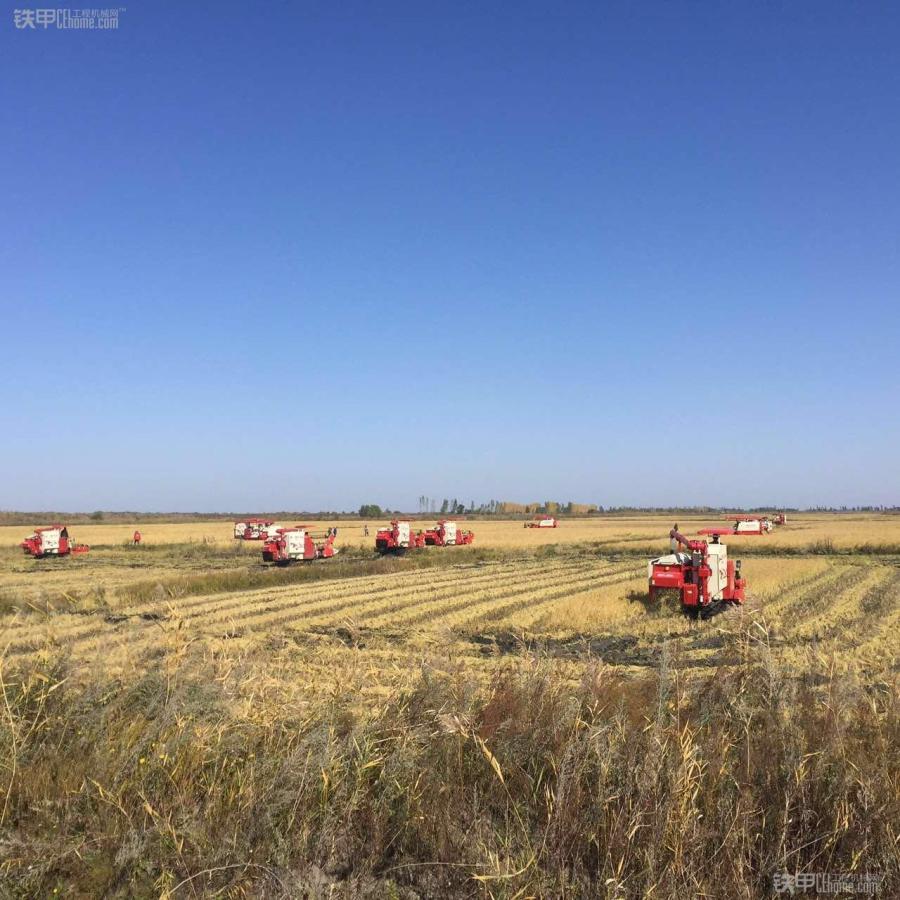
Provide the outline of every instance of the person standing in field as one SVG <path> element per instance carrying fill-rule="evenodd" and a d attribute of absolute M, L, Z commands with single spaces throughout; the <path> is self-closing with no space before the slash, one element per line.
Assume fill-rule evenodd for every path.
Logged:
<path fill-rule="evenodd" d="M 669 533 L 670 545 L 670 553 L 677 553 L 679 549 L 683 545 L 686 549 L 688 545 L 688 539 L 679 532 L 678 524 L 675 523 Z"/>
<path fill-rule="evenodd" d="M 364 527 L 364 536 L 369 536 L 369 529 L 367 524 L 365 524 Z"/>
<path fill-rule="evenodd" d="M 142 540 L 142 536 L 140 530 L 135 530 L 133 536 L 133 545 L 139 545 Z"/>

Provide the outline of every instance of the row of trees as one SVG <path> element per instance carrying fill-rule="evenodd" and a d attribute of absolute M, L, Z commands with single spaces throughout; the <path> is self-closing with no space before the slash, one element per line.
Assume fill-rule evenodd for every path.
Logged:
<path fill-rule="evenodd" d="M 521 504 L 508 501 L 491 500 L 478 504 L 472 499 L 468 505 L 456 498 L 444 498 L 440 500 L 422 494 L 418 499 L 418 514 L 460 515 L 465 514 L 492 515 L 541 514 L 556 515 L 586 515 L 603 510 L 595 504 L 585 504 L 572 502 L 549 501 Z M 361 506 L 360 515 L 366 517 L 373 517 L 377 514 L 371 511 L 380 507 L 370 504 Z"/>
<path fill-rule="evenodd" d="M 475 512 L 475 502 L 471 500 L 468 507 L 456 498 L 450 499 L 445 497 L 438 506 L 438 499 L 423 495 L 418 498 L 418 509 L 419 513 L 462 514 L 468 512 Z"/>
<path fill-rule="evenodd" d="M 626 515 L 631 514 L 661 514 L 704 515 L 737 512 L 755 513 L 778 512 L 794 513 L 802 510 L 797 508 L 772 505 L 747 508 L 702 506 L 684 507 L 643 506 L 617 506 L 605 507 L 601 505 L 547 500 L 542 502 L 522 503 L 492 500 L 478 504 L 471 500 L 468 506 L 454 498 L 444 498 L 440 501 L 423 495 L 418 498 L 418 514 L 461 515 L 465 514 L 513 516 L 518 515 L 563 515 L 584 516 L 594 514 Z M 900 512 L 900 506 L 872 506 L 810 507 L 803 511 L 809 512 Z M 382 509 L 378 504 L 363 504 L 358 511 L 361 518 L 376 518 L 393 514 L 401 514 L 399 510 Z"/>

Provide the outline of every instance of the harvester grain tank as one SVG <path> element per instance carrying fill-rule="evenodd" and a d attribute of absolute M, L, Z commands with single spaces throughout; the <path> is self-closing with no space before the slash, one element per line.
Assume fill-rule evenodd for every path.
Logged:
<path fill-rule="evenodd" d="M 712 534 L 712 541 L 690 540 L 687 552 L 672 553 L 652 560 L 648 563 L 649 599 L 654 603 L 660 591 L 670 590 L 679 591 L 682 609 L 694 618 L 700 617 L 706 619 L 730 605 L 739 605 L 744 602 L 746 583 L 741 574 L 741 562 L 727 559 L 727 546 L 719 541 L 721 534 L 730 534 L 729 529 L 705 529 Z"/>
<path fill-rule="evenodd" d="M 19 544 L 27 556 L 31 554 L 34 558 L 55 557 L 84 554 L 89 551 L 89 546 L 76 544 L 70 539 L 67 526 L 60 524 L 55 524 L 50 526 L 36 528 L 34 532 Z"/>
<path fill-rule="evenodd" d="M 264 561 L 285 565 L 294 561 L 308 561 L 331 558 L 338 552 L 334 545 L 337 534 L 337 527 L 329 528 L 323 540 L 319 543 L 306 525 L 298 525 L 291 528 L 280 528 L 266 539 L 262 553 Z"/>

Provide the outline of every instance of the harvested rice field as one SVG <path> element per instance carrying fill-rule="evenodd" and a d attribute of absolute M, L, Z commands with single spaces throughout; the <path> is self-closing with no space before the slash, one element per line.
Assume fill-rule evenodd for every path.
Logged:
<path fill-rule="evenodd" d="M 262 564 L 259 543 L 228 539 L 229 523 L 201 523 L 188 533 L 183 526 L 147 526 L 142 547 L 123 544 L 133 526 L 84 526 L 71 529 L 78 539 L 97 542 L 85 557 L 39 561 L 21 556 L 8 546 L 10 529 L 6 529 L 0 592 L 7 610 L 0 635 L 7 659 L 60 651 L 82 664 L 115 673 L 138 670 L 171 653 L 201 655 L 226 667 L 235 656 L 272 672 L 290 672 L 294 692 L 345 691 L 361 698 L 396 688 L 430 665 L 460 665 L 487 679 L 511 657 L 537 653 L 565 672 L 591 658 L 634 672 L 657 666 L 663 654 L 675 654 L 675 665 L 689 671 L 723 662 L 713 635 L 751 620 L 777 656 L 792 659 L 814 652 L 831 654 L 839 665 L 894 666 L 900 620 L 900 575 L 896 556 L 839 549 L 886 543 L 900 534 L 900 517 L 808 516 L 764 536 L 727 538 L 732 554 L 744 555 L 750 597 L 745 606 L 705 623 L 692 623 L 671 606 L 647 603 L 646 558 L 665 549 L 667 519 L 651 518 L 564 521 L 553 530 L 524 529 L 521 522 L 472 522 L 477 541 L 474 547 L 430 548 L 402 557 L 377 558 L 360 542 L 360 526 L 342 526 L 343 552 L 335 559 L 281 568 Z"/>
<path fill-rule="evenodd" d="M 476 546 L 489 548 L 526 549 L 553 544 L 570 544 L 574 542 L 600 542 L 612 549 L 658 549 L 673 523 L 670 516 L 598 516 L 562 519 L 557 529 L 525 529 L 523 520 L 482 520 L 459 517 L 455 520 L 476 532 Z M 736 536 L 732 539 L 748 550 L 798 549 L 813 548 L 823 542 L 830 542 L 838 549 L 890 544 L 900 546 L 900 516 L 861 513 L 829 514 L 800 513 L 789 515 L 787 524 L 764 536 Z M 129 544 L 135 528 L 139 528 L 147 545 L 196 544 L 230 546 L 234 545 L 232 522 L 223 520 L 171 524 L 135 521 L 129 524 L 73 524 L 71 531 L 78 541 L 103 550 L 120 549 Z M 354 518 L 315 522 L 310 527 L 323 531 L 330 524 L 338 525 L 338 545 L 346 548 L 371 547 L 374 532 L 384 521 L 361 522 Z M 681 517 L 679 524 L 683 532 L 690 536 L 703 527 L 733 524 L 733 518 L 712 515 Z M 21 525 L 2 525 L 0 529 L 0 548 L 16 548 L 29 529 Z M 431 527 L 437 517 L 422 517 L 414 520 L 417 528 Z M 364 524 L 368 524 L 370 537 L 364 536 Z M 284 521 L 285 525 L 300 524 L 293 521 Z"/>
<path fill-rule="evenodd" d="M 671 596 L 651 604 L 647 594 L 647 558 L 667 551 L 668 518 L 564 520 L 551 531 L 524 530 L 520 521 L 473 521 L 475 546 L 424 549 L 377 558 L 357 523 L 341 525 L 338 557 L 283 567 L 263 564 L 259 543 L 232 540 L 228 522 L 142 526 L 143 545 L 126 544 L 134 526 L 72 526 L 73 538 L 93 544 L 87 555 L 35 561 L 13 546 L 28 530 L 5 528 L 0 553 L 0 787 L 0 877 L 13 896 L 124 897 L 508 897 L 769 896 L 772 873 L 794 865 L 817 871 L 816 846 L 829 846 L 836 871 L 873 871 L 891 891 L 900 881 L 896 850 L 900 589 L 899 516 L 803 516 L 771 535 L 725 539 L 731 556 L 742 557 L 747 602 L 705 621 L 686 618 Z M 696 855 L 723 860 L 705 875 Z M 689 534 L 707 522 L 679 522 Z"/>

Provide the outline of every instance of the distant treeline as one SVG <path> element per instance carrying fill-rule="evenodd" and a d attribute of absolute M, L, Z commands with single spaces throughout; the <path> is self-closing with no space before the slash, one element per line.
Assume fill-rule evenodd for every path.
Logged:
<path fill-rule="evenodd" d="M 305 520 L 328 519 L 359 519 L 357 511 L 274 511 L 276 512 L 255 510 L 250 512 L 153 512 L 131 511 L 97 511 L 89 513 L 81 512 L 41 511 L 34 512 L 0 511 L 0 525 L 33 525 L 57 522 L 68 524 L 118 524 L 139 522 L 160 524 L 216 521 L 220 520 L 229 522 L 244 521 L 249 518 L 265 517 L 283 523 L 299 523 Z"/>
<path fill-rule="evenodd" d="M 301 522 L 305 520 L 320 520 L 375 519 L 394 516 L 463 515 L 481 517 L 515 518 L 535 515 L 574 516 L 607 516 L 656 515 L 696 516 L 765 513 L 873 513 L 900 514 L 900 507 L 883 505 L 796 508 L 775 506 L 737 507 L 694 506 L 690 507 L 642 506 L 604 506 L 596 504 L 551 501 L 524 503 L 491 500 L 485 503 L 466 505 L 455 500 L 445 500 L 440 504 L 432 504 L 429 498 L 420 498 L 420 509 L 415 513 L 381 507 L 377 504 L 364 504 L 356 511 L 303 511 L 201 512 L 96 511 L 91 513 L 79 512 L 41 511 L 36 512 L 0 511 L 0 525 L 33 525 L 57 522 L 76 524 L 171 523 L 186 523 L 211 520 L 238 521 L 264 516 L 278 522 Z M 421 499 L 429 500 L 423 510 Z"/>

